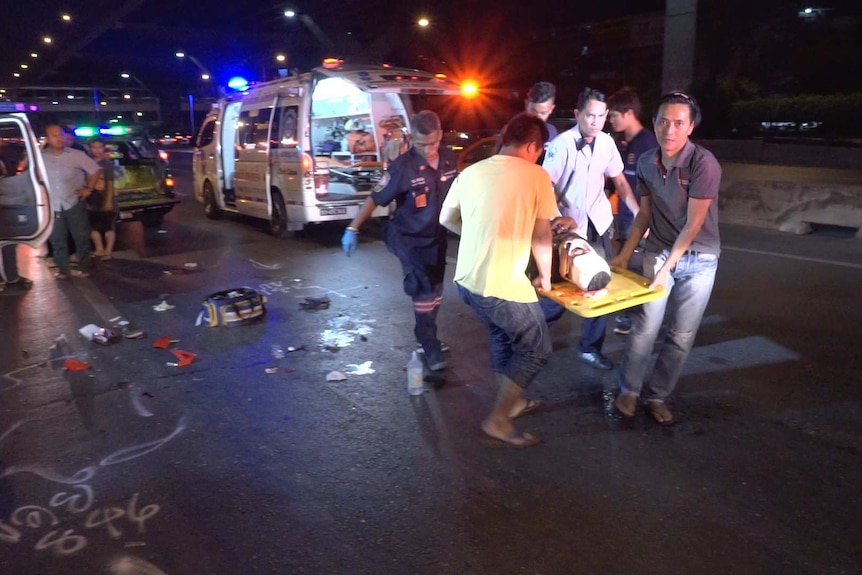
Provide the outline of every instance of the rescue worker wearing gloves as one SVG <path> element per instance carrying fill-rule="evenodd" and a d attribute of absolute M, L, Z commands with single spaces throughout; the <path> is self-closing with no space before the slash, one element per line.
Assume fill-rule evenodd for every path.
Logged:
<path fill-rule="evenodd" d="M 434 112 L 425 110 L 416 114 L 411 120 L 411 136 L 412 148 L 393 161 L 382 179 L 343 234 L 342 247 L 346 255 L 351 256 L 357 248 L 359 229 L 377 207 L 396 201 L 396 209 L 386 228 L 385 241 L 388 248 L 401 262 L 404 277 L 403 284 L 405 293 L 412 298 L 415 317 L 414 333 L 425 354 L 429 370 L 438 371 L 446 367 L 437 333 L 436 319 L 442 296 L 447 245 L 446 230 L 438 223 L 443 202 L 453 181 L 457 175 L 457 163 L 454 154 L 440 145 L 442 134 L 440 119 Z"/>

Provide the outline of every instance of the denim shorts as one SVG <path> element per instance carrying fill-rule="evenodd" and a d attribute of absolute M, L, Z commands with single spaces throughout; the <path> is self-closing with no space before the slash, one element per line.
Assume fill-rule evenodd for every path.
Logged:
<path fill-rule="evenodd" d="M 525 303 L 510 301 L 494 297 L 481 296 L 473 293 L 460 285 L 456 284 L 463 300 L 473 309 L 489 331 L 491 364 L 492 371 L 502 374 L 522 388 L 528 387 L 545 366 L 552 351 L 552 346 L 548 327 L 541 307 L 538 302 Z"/>

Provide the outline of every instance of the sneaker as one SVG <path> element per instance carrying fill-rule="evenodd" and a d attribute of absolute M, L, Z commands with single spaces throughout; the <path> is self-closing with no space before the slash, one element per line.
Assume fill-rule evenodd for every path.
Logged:
<path fill-rule="evenodd" d="M 449 352 L 451 348 L 448 344 L 442 341 L 440 341 L 440 346 L 441 352 Z M 424 352 L 424 349 L 420 343 L 417 348 L 417 352 L 421 354 L 425 353 Z"/>
<path fill-rule="evenodd" d="M 429 365 L 429 369 L 433 372 L 441 371 L 445 369 L 446 368 L 448 364 L 445 360 L 442 360 Z"/>
<path fill-rule="evenodd" d="M 17 292 L 29 290 L 33 287 L 33 282 L 29 279 L 19 275 L 19 279 L 13 282 L 7 282 L 5 285 L 5 289 L 8 291 Z"/>
<path fill-rule="evenodd" d="M 631 318 L 625 317 L 617 317 L 616 320 L 617 325 L 614 327 L 613 332 L 619 334 L 623 335 L 627 335 L 631 332 L 632 328 L 632 322 Z"/>
<path fill-rule="evenodd" d="M 628 324 L 620 324 L 616 326 L 613 330 L 614 333 L 622 335 L 627 335 L 632 331 L 632 326 L 629 322 Z"/>
<path fill-rule="evenodd" d="M 613 369 L 614 365 L 611 361 L 600 353 L 596 352 L 581 352 L 578 356 L 580 361 L 594 368 L 602 370 L 609 370 Z"/>

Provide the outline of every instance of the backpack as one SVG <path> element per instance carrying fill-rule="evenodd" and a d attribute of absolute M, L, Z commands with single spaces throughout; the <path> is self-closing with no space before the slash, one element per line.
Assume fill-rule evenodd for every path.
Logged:
<path fill-rule="evenodd" d="M 217 292 L 209 295 L 203 303 L 201 311 L 197 318 L 196 325 L 205 325 L 209 327 L 225 326 L 229 327 L 243 325 L 261 321 L 265 318 L 266 312 L 265 306 L 266 298 L 251 288 L 243 287 Z"/>

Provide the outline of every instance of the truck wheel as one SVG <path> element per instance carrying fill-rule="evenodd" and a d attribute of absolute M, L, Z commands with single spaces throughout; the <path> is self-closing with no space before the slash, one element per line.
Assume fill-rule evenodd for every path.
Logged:
<path fill-rule="evenodd" d="M 204 202 L 204 214 L 209 219 L 220 219 L 222 215 L 222 211 L 215 199 L 214 191 L 210 182 L 207 180 L 204 184 L 203 196 Z"/>
<path fill-rule="evenodd" d="M 155 212 L 153 213 L 145 213 L 140 215 L 139 219 L 145 228 L 158 228 L 162 226 L 164 218 L 164 213 Z"/>
<path fill-rule="evenodd" d="M 281 194 L 277 191 L 271 192 L 272 200 L 272 213 L 270 221 L 270 230 L 273 236 L 277 238 L 284 238 L 288 236 L 287 227 L 287 215 L 285 205 Z"/>

